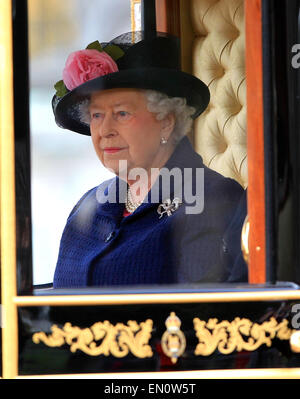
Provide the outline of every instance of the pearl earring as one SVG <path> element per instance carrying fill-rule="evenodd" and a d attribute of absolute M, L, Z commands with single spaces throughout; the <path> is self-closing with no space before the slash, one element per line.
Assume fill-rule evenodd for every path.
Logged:
<path fill-rule="evenodd" d="M 161 144 L 163 145 L 167 143 L 168 141 L 166 138 L 162 137 L 161 140 Z"/>

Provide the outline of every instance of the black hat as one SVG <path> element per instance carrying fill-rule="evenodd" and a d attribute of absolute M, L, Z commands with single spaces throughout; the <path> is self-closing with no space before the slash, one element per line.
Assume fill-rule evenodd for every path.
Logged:
<path fill-rule="evenodd" d="M 190 74 L 181 71 L 180 58 L 180 43 L 178 38 L 164 33 L 157 32 L 149 37 L 145 37 L 144 32 L 129 32 L 114 39 L 110 42 L 101 44 L 104 51 L 107 46 L 116 45 L 122 50 L 122 56 L 116 60 L 118 71 L 94 78 L 76 87 L 61 97 L 53 96 L 52 104 L 56 122 L 60 127 L 90 136 L 89 126 L 80 120 L 80 114 L 77 105 L 90 98 L 91 93 L 98 91 L 116 88 L 130 88 L 156 90 L 166 94 L 171 97 L 185 97 L 188 105 L 196 109 L 193 118 L 199 116 L 207 107 L 210 97 L 209 89 L 201 80 Z"/>

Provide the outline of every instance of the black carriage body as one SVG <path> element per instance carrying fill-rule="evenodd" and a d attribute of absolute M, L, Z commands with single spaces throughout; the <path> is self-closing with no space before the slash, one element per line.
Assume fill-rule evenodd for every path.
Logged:
<path fill-rule="evenodd" d="M 17 339 L 16 345 L 8 344 L 8 334 L 2 334 L 2 377 L 93 375 L 129 373 L 128 379 L 142 373 L 147 378 L 156 378 L 157 374 L 174 372 L 180 378 L 187 375 L 205 378 L 213 374 L 216 379 L 225 375 L 231 378 L 252 376 L 263 377 L 300 376 L 300 340 L 297 334 L 300 324 L 300 313 L 299 222 L 300 196 L 299 155 L 300 63 L 295 45 L 300 42 L 299 18 L 300 0 L 262 0 L 264 111 L 266 222 L 266 283 L 257 285 L 180 286 L 138 289 L 128 288 L 119 291 L 106 289 L 67 290 L 65 291 L 33 288 L 31 242 L 25 251 L 18 242 L 25 235 L 30 236 L 31 226 L 29 94 L 28 59 L 28 28 L 26 0 L 11 2 L 13 36 L 14 129 L 15 133 L 15 196 L 17 235 L 17 270 L 15 294 L 11 298 L 2 284 L 2 305 L 14 310 L 5 328 L 12 332 L 11 339 Z M 143 1 L 144 24 L 152 27 L 153 2 Z M 8 278 L 2 272 L 2 283 L 16 281 Z M 10 349 L 15 367 L 9 366 Z M 291 67 L 293 57 L 295 66 Z"/>

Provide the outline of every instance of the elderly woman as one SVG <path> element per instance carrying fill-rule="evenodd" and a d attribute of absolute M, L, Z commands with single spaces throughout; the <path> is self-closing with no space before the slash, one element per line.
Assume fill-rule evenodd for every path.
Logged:
<path fill-rule="evenodd" d="M 167 35 L 159 34 L 147 39 L 135 33 L 135 43 L 131 42 L 132 34 L 123 35 L 104 45 L 96 41 L 83 50 L 73 53 L 68 57 L 61 81 L 56 84 L 57 92 L 53 100 L 53 107 L 57 125 L 82 134 L 91 135 L 95 150 L 102 164 L 117 176 L 88 191 L 79 201 L 69 215 L 62 237 L 54 279 L 54 288 L 97 286 L 162 284 L 229 281 L 231 273 L 230 265 L 223 262 L 222 249 L 222 239 L 243 192 L 239 184 L 205 167 L 200 156 L 194 151 L 186 135 L 191 131 L 193 120 L 205 110 L 209 101 L 209 92 L 207 86 L 197 78 L 180 70 L 180 54 L 178 40 Z M 235 245 L 236 256 L 240 256 L 240 242 Z"/>

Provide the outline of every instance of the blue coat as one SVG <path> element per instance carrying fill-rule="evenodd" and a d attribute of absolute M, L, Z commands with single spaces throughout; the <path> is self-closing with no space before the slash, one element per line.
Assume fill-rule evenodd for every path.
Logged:
<path fill-rule="evenodd" d="M 231 179 L 226 178 L 204 166 L 202 159 L 193 149 L 188 139 L 183 138 L 164 167 L 170 170 L 177 167 L 183 174 L 186 167 L 193 171 L 189 183 L 195 193 L 199 183 L 199 176 L 195 171 L 200 167 L 204 172 L 204 182 L 200 193 L 204 193 L 204 207 L 201 213 L 195 214 L 186 213 L 191 205 L 182 197 L 182 204 L 169 216 L 165 213 L 161 218 L 157 211 L 159 204 L 164 200 L 163 183 L 159 178 L 154 187 L 158 187 L 159 196 L 154 204 L 149 201 L 153 188 L 144 202 L 136 211 L 127 217 L 123 217 L 126 183 L 116 177 L 87 192 L 76 205 L 69 216 L 62 236 L 54 280 L 54 288 L 81 287 L 94 286 L 164 284 L 202 282 L 222 282 L 230 280 L 230 265 L 224 265 L 223 246 L 223 237 L 229 226 L 244 190 L 238 183 Z M 169 197 L 172 201 L 181 188 L 182 194 L 187 184 L 184 178 L 182 182 L 171 182 Z M 237 258 L 240 254 L 240 240 L 232 245 L 231 255 Z M 114 204 L 110 201 L 114 196 L 118 199 Z"/>

